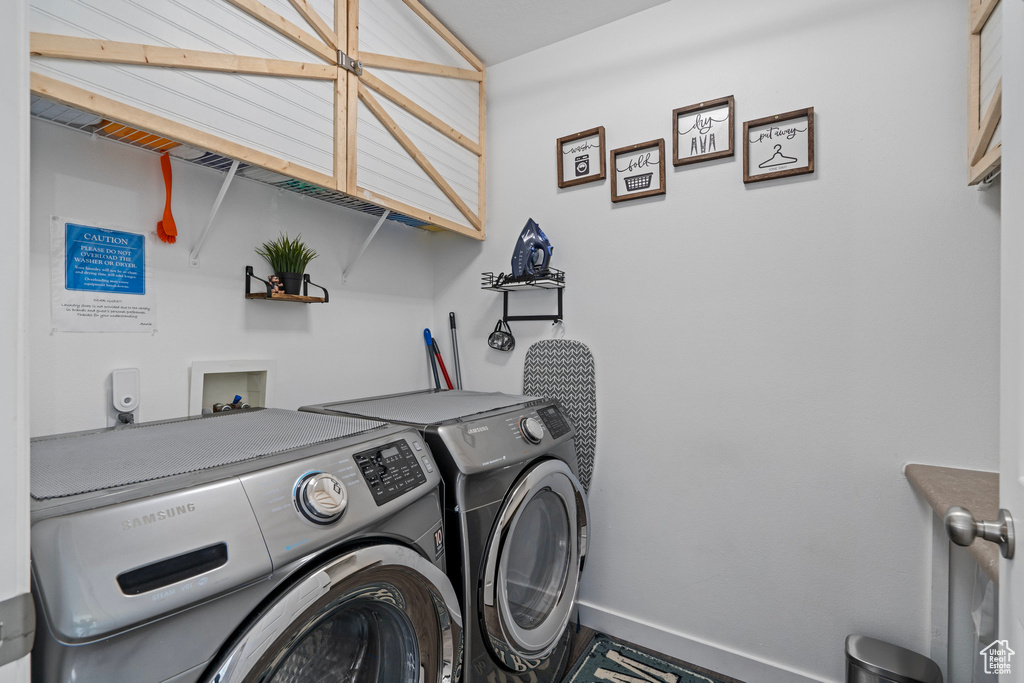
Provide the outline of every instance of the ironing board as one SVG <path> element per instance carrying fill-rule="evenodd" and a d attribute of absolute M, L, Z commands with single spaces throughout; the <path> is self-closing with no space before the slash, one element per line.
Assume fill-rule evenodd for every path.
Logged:
<path fill-rule="evenodd" d="M 533 396 L 543 396 L 559 400 L 576 430 L 575 442 L 581 483 L 588 492 L 593 471 L 596 446 L 596 383 L 594 358 L 588 347 L 579 341 L 562 339 L 536 341 L 527 351 L 524 367 L 524 393 Z"/>

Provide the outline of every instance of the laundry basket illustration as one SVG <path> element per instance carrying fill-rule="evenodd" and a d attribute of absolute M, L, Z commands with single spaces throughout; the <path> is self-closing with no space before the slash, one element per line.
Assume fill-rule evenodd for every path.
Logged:
<path fill-rule="evenodd" d="M 626 190 L 630 192 L 643 189 L 648 189 L 651 184 L 651 180 L 653 173 L 647 173 L 628 177 L 624 179 Z"/>

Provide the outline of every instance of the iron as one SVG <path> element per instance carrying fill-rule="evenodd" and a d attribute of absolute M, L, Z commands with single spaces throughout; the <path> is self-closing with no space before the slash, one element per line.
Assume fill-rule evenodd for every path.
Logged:
<path fill-rule="evenodd" d="M 511 261 L 511 267 L 512 277 L 517 279 L 526 276 L 535 277 L 547 270 L 553 249 L 550 242 L 536 222 L 531 217 L 519 236 Z"/>

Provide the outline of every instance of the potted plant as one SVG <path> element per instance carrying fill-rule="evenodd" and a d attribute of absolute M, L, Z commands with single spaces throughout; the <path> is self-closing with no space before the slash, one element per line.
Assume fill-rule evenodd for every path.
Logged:
<path fill-rule="evenodd" d="M 266 260 L 283 284 L 285 293 L 297 295 L 301 293 L 301 286 L 305 269 L 309 262 L 317 256 L 317 252 L 305 245 L 301 238 L 301 234 L 295 238 L 291 238 L 286 234 L 282 233 L 278 239 L 265 242 L 256 249 L 256 253 Z"/>

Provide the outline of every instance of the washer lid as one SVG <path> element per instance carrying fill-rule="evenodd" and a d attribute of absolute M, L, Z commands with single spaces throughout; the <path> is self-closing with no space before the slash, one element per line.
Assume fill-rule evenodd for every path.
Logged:
<path fill-rule="evenodd" d="M 220 413 L 210 416 L 141 424 L 82 433 L 37 438 L 31 441 L 31 497 L 37 500 L 47 500 L 118 487 L 226 465 L 338 439 L 382 426 L 381 422 L 276 409 L 253 409 Z"/>
<path fill-rule="evenodd" d="M 498 392 L 480 392 L 457 390 L 441 391 L 431 390 L 419 392 L 386 396 L 360 400 L 305 407 L 302 410 L 312 410 L 334 412 L 360 416 L 365 418 L 418 425 L 429 425 L 472 416 L 491 411 L 529 403 L 541 399 L 537 397 L 505 394 Z"/>

